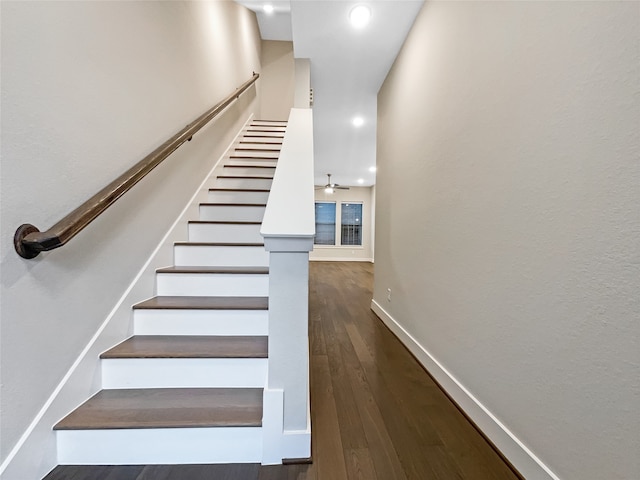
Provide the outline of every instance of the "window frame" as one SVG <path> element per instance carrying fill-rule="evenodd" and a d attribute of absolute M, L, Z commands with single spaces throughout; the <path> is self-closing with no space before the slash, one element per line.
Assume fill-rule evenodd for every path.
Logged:
<path fill-rule="evenodd" d="M 343 201 L 340 205 L 340 240 L 339 245 L 347 247 L 363 247 L 363 221 L 364 207 L 363 202 L 355 201 Z M 359 217 L 354 220 L 360 223 L 345 223 L 345 207 L 348 207 L 352 205 L 358 205 L 360 208 Z M 345 226 L 348 230 L 350 227 L 353 231 L 357 231 L 357 237 L 360 243 L 345 243 Z"/>
<path fill-rule="evenodd" d="M 314 249 L 318 248 L 325 249 L 341 249 L 364 250 L 365 234 L 365 227 L 364 222 L 365 218 L 365 202 L 360 200 L 349 201 L 336 199 L 337 200 L 314 199 L 314 212 L 316 204 L 324 204 L 326 203 L 335 205 L 334 234 L 334 243 L 332 244 L 321 243 L 321 244 L 316 243 L 316 239 L 314 236 Z M 360 244 L 348 245 L 350 244 L 342 244 L 342 204 L 354 204 L 361 205 Z M 317 233 L 317 223 L 316 221 L 316 235 Z"/>
<path fill-rule="evenodd" d="M 314 249 L 316 246 L 327 247 L 333 247 L 337 246 L 337 224 L 338 210 L 337 205 L 339 204 L 335 201 L 321 201 L 315 200 L 314 206 L 315 220 L 316 235 L 314 237 Z M 333 205 L 333 243 L 316 243 L 318 232 L 318 217 L 317 212 L 318 204 L 324 204 Z M 326 223 L 326 225 L 331 225 L 331 223 Z M 324 223 L 321 225 L 325 225 Z"/>

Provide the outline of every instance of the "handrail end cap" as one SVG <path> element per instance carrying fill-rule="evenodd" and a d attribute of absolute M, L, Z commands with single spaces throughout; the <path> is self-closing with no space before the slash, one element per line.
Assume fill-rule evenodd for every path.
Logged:
<path fill-rule="evenodd" d="M 33 225 L 29 224 L 22 224 L 16 231 L 14 235 L 14 246 L 16 251 L 21 257 L 26 259 L 30 259 L 34 258 L 39 255 L 40 251 L 32 248 L 21 241 L 28 235 L 32 233 L 41 232 L 38 228 Z"/>

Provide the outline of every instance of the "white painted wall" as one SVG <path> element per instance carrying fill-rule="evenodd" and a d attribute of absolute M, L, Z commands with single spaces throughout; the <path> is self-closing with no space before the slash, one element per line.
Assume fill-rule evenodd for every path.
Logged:
<path fill-rule="evenodd" d="M 555 478 L 532 458 L 536 457 L 560 479 L 640 479 L 640 148 L 640 2 L 437 2 L 426 3 L 378 96 L 378 150 L 375 283 L 374 304 L 378 309 L 444 383 L 451 384 L 459 401 L 528 478 Z M 387 301 L 387 288 L 392 288 L 392 302 Z"/>
<path fill-rule="evenodd" d="M 295 71 L 295 65 L 293 53 L 293 43 L 289 41 L 283 41 L 263 40 L 261 61 L 263 68 L 263 78 L 261 84 L 261 112 L 264 120 L 288 120 L 290 110 L 294 105 L 294 94 L 296 86 Z"/>
<path fill-rule="evenodd" d="M 46 253 L 33 260 L 23 260 L 13 251 L 12 238 L 14 230 L 25 221 L 46 229 L 170 136 L 260 70 L 261 43 L 254 14 L 232 2 L 2 2 L 1 20 L 2 50 L 1 241 L 1 417 L 0 458 L 3 468 L 15 459 L 2 478 L 33 478 L 55 462 L 55 441 L 50 428 L 56 414 L 75 404 L 99 385 L 96 355 L 69 370 L 106 319 L 109 324 L 94 350 L 122 338 L 129 330 L 130 304 L 153 293 L 153 267 L 144 270 L 141 282 L 127 297 L 125 291 L 209 170 L 250 115 L 259 112 L 259 100 L 253 87 L 219 118 L 179 150 L 62 249 Z M 85 381 L 70 382 L 56 397 L 52 395 L 67 373 Z M 169 249 L 158 257 L 170 260 Z M 42 409 L 48 400 L 53 402 L 50 410 Z M 38 451 L 18 447 L 38 445 Z M 27 464 L 30 474 L 19 469 Z"/>
<path fill-rule="evenodd" d="M 335 190 L 333 194 L 326 194 L 323 189 L 317 189 L 315 195 L 315 201 L 336 202 L 336 232 L 337 236 L 336 245 L 314 245 L 314 249 L 310 254 L 310 261 L 373 261 L 373 218 L 375 214 L 373 198 L 373 187 L 350 187 L 350 190 Z M 339 246 L 341 213 L 341 203 L 363 203 L 363 246 Z"/>

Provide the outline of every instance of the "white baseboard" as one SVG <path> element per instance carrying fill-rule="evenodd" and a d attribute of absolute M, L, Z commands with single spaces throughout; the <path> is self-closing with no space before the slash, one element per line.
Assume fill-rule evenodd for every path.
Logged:
<path fill-rule="evenodd" d="M 282 445 L 283 459 L 304 459 L 311 458 L 311 429 L 306 430 L 294 431 L 283 431 Z"/>
<path fill-rule="evenodd" d="M 366 262 L 373 263 L 373 258 L 364 258 L 342 257 L 318 257 L 312 258 L 311 255 L 309 261 L 313 261 L 322 262 L 324 261 L 329 262 Z"/>
<path fill-rule="evenodd" d="M 436 380 L 445 391 L 526 479 L 537 480 L 560 480 L 557 476 L 530 450 L 490 411 L 481 403 L 441 364 L 408 332 L 387 312 L 373 299 L 370 308 L 401 341 L 424 367 Z"/>

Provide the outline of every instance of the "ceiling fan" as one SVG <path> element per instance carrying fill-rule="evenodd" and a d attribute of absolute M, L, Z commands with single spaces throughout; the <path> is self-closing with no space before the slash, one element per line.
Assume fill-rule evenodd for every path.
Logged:
<path fill-rule="evenodd" d="M 343 186 L 331 182 L 331 174 L 327 174 L 328 180 L 327 184 L 324 186 L 316 187 L 316 190 L 320 189 L 324 189 L 324 192 L 328 194 L 333 194 L 335 190 L 339 189 L 342 190 L 348 190 L 351 188 L 349 187 Z"/>

